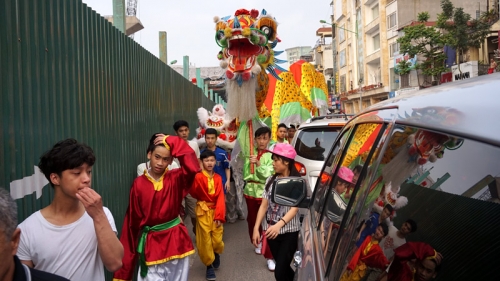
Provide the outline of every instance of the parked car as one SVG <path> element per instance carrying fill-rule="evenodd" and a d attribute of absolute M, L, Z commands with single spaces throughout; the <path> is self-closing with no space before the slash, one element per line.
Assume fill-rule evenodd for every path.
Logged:
<path fill-rule="evenodd" d="M 296 132 L 290 144 L 295 148 L 297 155 L 295 159 L 295 163 L 297 170 L 301 173 L 302 177 L 308 181 L 311 188 L 314 188 L 325 160 L 338 134 L 347 122 L 354 115 L 338 114 L 330 115 L 314 117 L 301 124 Z"/>
<path fill-rule="evenodd" d="M 444 256 L 440 267 L 429 268 L 431 273 L 436 273 L 435 280 L 500 280 L 498 261 L 500 229 L 500 132 L 500 73 L 441 85 L 384 101 L 365 110 L 347 123 L 337 137 L 323 167 L 312 196 L 308 196 L 305 180 L 301 178 L 278 179 L 273 186 L 272 200 L 280 204 L 300 207 L 307 211 L 299 235 L 298 249 L 295 258 L 297 280 L 339 280 L 345 275 L 350 274 L 346 268 L 355 253 L 365 254 L 355 246 L 359 224 L 376 213 L 380 213 L 383 206 L 390 204 L 395 210 L 387 221 L 390 230 L 399 230 L 406 220 L 411 219 L 416 222 L 415 231 L 406 236 L 406 242 L 423 242 Z M 414 280 L 418 280 L 427 260 L 434 256 L 410 251 L 405 258 L 401 253 L 404 246 L 394 255 L 394 242 L 387 237 L 380 243 L 385 255 L 393 255 L 399 264 L 406 268 L 411 259 L 415 259 L 413 270 L 417 275 Z M 357 180 L 349 176 L 351 184 L 343 184 L 342 177 L 346 178 L 346 168 L 351 170 L 357 166 L 362 168 Z M 389 270 L 396 271 L 395 260 Z M 375 275 L 385 274 L 382 268 Z"/>

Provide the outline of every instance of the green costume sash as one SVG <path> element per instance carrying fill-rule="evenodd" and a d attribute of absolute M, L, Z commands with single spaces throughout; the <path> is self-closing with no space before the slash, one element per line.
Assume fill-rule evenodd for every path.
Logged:
<path fill-rule="evenodd" d="M 138 245 L 137 250 L 140 256 L 140 274 L 142 278 L 146 277 L 147 273 L 147 268 L 145 256 L 145 252 L 146 240 L 147 236 L 150 231 L 162 231 L 173 227 L 181 223 L 180 217 L 176 217 L 176 218 L 168 222 L 162 224 L 156 225 L 152 227 L 146 226 L 142 229 L 141 237 L 140 237 Z"/>

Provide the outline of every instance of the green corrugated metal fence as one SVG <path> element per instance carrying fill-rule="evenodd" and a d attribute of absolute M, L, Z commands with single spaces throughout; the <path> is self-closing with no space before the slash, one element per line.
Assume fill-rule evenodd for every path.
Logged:
<path fill-rule="evenodd" d="M 172 124 L 176 119 L 185 119 L 190 123 L 192 136 L 197 123 L 196 111 L 198 107 L 212 108 L 213 104 L 198 88 L 115 28 L 106 20 L 90 8 L 78 1 L 56 0 L 35 1 L 31 0 L 2 0 L 0 4 L 0 104 L 2 127 L 0 131 L 0 185 L 8 189 L 12 181 L 32 176 L 41 154 L 58 141 L 70 137 L 86 143 L 94 149 L 97 159 L 94 169 L 93 186 L 113 213 L 120 231 L 128 200 L 128 191 L 136 172 L 136 166 L 145 160 L 145 152 L 150 135 L 156 132 L 173 133 Z M 17 200 L 20 221 L 35 211 L 49 204 L 52 197 L 52 189 L 46 185 L 40 198 L 34 193 Z M 23 188 L 32 188 L 27 184 Z"/>

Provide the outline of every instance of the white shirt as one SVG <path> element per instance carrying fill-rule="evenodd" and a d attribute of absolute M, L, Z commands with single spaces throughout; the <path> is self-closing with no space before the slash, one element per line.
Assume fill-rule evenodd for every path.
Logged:
<path fill-rule="evenodd" d="M 200 157 L 200 152 L 198 144 L 196 141 L 188 140 L 188 143 L 190 147 L 194 150 L 197 158 L 199 159 Z"/>
<path fill-rule="evenodd" d="M 389 232 L 387 236 L 383 238 L 379 244 L 381 247 L 387 259 L 390 260 L 394 255 L 394 249 L 406 243 L 406 239 L 398 237 L 397 234 L 398 229 L 392 224 L 390 224 L 388 228 L 389 228 Z"/>
<path fill-rule="evenodd" d="M 32 261 L 36 269 L 59 275 L 73 281 L 103 281 L 105 280 L 103 263 L 97 249 L 97 239 L 92 218 L 85 212 L 81 218 L 70 224 L 62 226 L 57 226 L 48 222 L 38 210 L 19 225 L 21 232 L 21 237 L 17 254 L 20 260 Z M 104 207 L 104 211 L 107 217 L 113 231 L 117 233 L 115 223 L 112 215 L 108 208 Z"/>
<path fill-rule="evenodd" d="M 149 162 L 139 164 L 137 167 L 137 175 L 140 176 L 144 174 L 144 171 L 149 169 L 150 167 L 150 161 L 147 161 Z M 176 163 L 178 162 L 173 161 L 171 164 L 166 167 L 170 170 L 179 168 L 179 165 Z"/>

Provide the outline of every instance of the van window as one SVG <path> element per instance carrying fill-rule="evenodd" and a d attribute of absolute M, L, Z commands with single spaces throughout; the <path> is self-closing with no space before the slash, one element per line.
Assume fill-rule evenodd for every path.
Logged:
<path fill-rule="evenodd" d="M 328 127 L 324 128 L 318 128 L 306 129 L 300 130 L 296 141 L 295 148 L 298 155 L 307 159 L 321 161 L 325 160 L 338 134 L 342 127 Z"/>
<path fill-rule="evenodd" d="M 326 198 L 327 193 L 331 182 L 331 175 L 335 172 L 335 168 L 336 164 L 333 164 L 339 162 L 342 155 L 342 149 L 345 143 L 347 143 L 349 135 L 350 135 L 348 131 L 346 131 L 332 149 L 332 151 L 329 157 L 325 163 L 325 166 L 319 178 L 315 189 L 312 197 L 313 199 L 313 213 L 312 211 L 314 225 L 318 226 L 320 222 L 321 216 Z"/>
<path fill-rule="evenodd" d="M 349 218 L 352 223 L 344 225 L 344 230 L 340 231 L 342 221 L 349 202 L 352 196 L 355 192 L 355 188 L 365 182 L 366 171 L 362 173 L 363 167 L 368 157 L 372 158 L 378 148 L 377 147 L 372 151 L 378 136 L 381 135 L 381 131 L 385 128 L 385 124 L 379 124 L 367 123 L 356 126 L 354 134 L 350 143 L 346 146 L 340 167 L 337 172 L 334 180 L 330 182 L 330 191 L 324 196 L 328 198 L 325 204 L 324 215 L 319 228 L 320 238 L 322 242 L 323 255 L 325 262 L 330 263 L 332 256 L 336 239 L 338 234 L 345 231 L 349 232 L 353 232 L 360 215 L 361 214 L 357 213 Z M 359 202 L 358 198 L 355 202 Z"/>
<path fill-rule="evenodd" d="M 358 200 L 352 210 L 361 205 L 359 214 L 365 222 L 361 232 L 351 231 L 352 225 L 344 231 L 331 266 L 329 280 L 347 279 L 353 273 L 373 281 L 385 274 L 386 265 L 392 260 L 392 264 L 389 269 L 389 275 L 396 281 L 404 273 L 433 277 L 437 280 L 490 280 L 499 278 L 497 263 L 500 244 L 496 242 L 500 236 L 500 225 L 497 220 L 500 213 L 500 148 L 492 145 L 460 137 L 407 126 L 398 126 L 392 132 L 379 164 L 373 163 L 370 167 L 373 177 L 364 183 L 354 200 Z M 385 230 L 380 224 L 386 224 L 388 233 L 382 240 L 377 230 Z M 443 256 L 441 264 L 437 266 L 436 251 Z"/>

